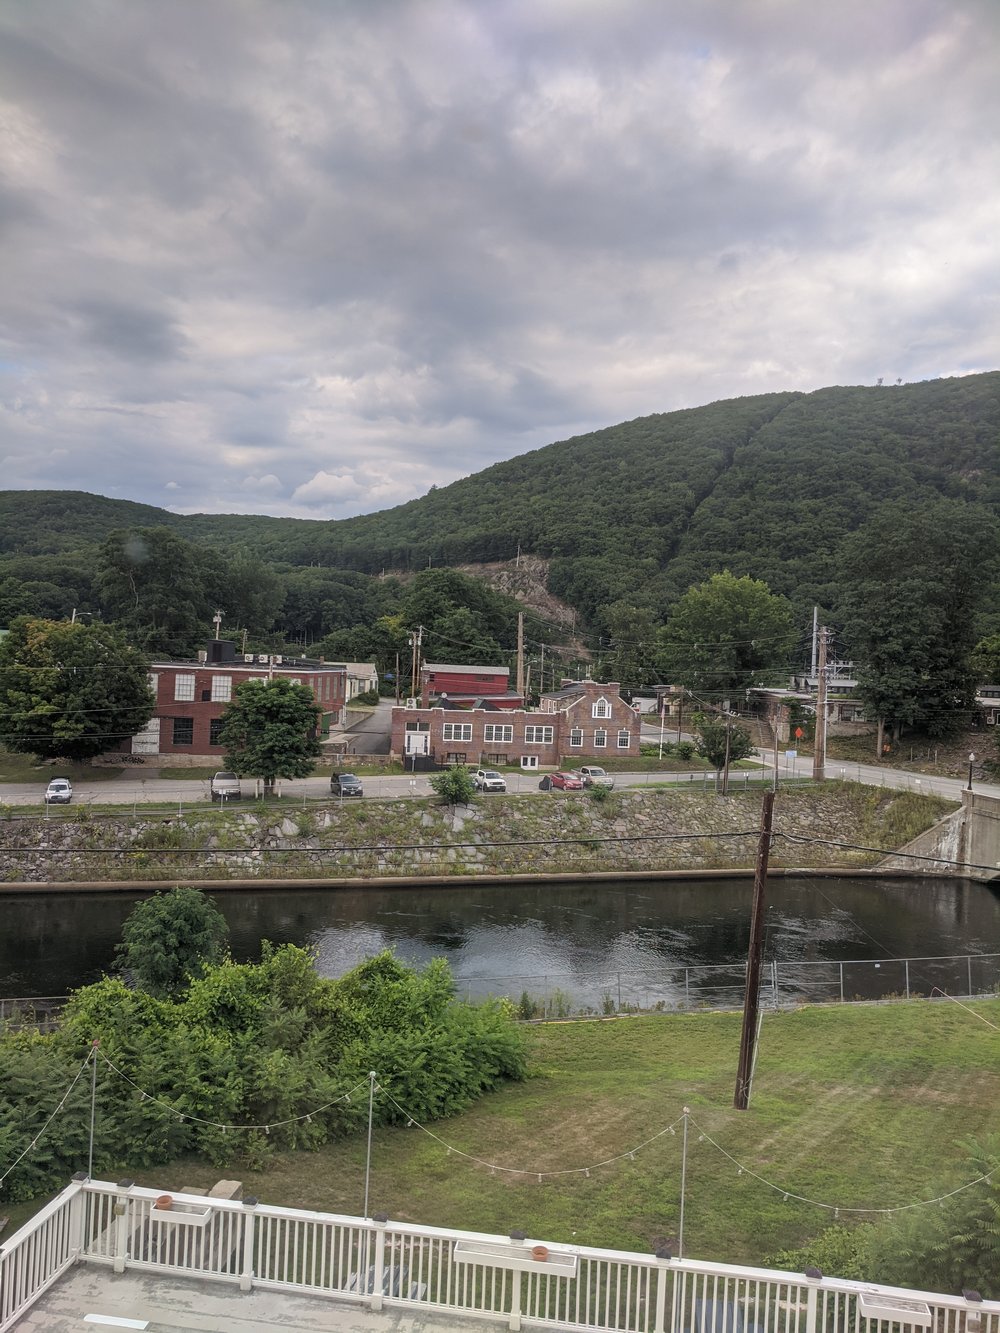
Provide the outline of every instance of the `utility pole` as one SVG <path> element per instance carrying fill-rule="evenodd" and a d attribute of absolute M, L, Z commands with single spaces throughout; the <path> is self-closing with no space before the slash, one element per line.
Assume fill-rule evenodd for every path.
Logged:
<path fill-rule="evenodd" d="M 215 639 L 219 641 L 221 628 L 221 624 L 224 614 L 222 610 L 216 609 L 213 619 L 213 623 L 215 630 Z"/>
<path fill-rule="evenodd" d="M 540 697 L 544 692 L 545 684 L 544 683 L 545 679 L 544 674 L 544 642 L 541 646 L 541 650 L 539 674 L 540 680 L 539 691 Z"/>
<path fill-rule="evenodd" d="M 738 1068 L 733 1107 L 739 1110 L 748 1109 L 755 1060 L 760 984 L 764 937 L 764 918 L 765 894 L 771 838 L 774 792 L 765 792 L 763 796 L 760 833 L 755 867 L 754 888 L 746 977 L 745 999 Z"/>
<path fill-rule="evenodd" d="M 524 613 L 519 611 L 517 625 L 517 655 L 516 678 L 516 689 L 519 696 L 524 697 Z"/>
<path fill-rule="evenodd" d="M 400 655 L 397 650 L 395 657 L 395 677 L 394 681 L 395 687 L 395 704 L 398 706 L 400 702 Z"/>
<path fill-rule="evenodd" d="M 724 797 L 728 794 L 730 753 L 731 725 L 731 714 L 727 709 L 725 716 L 726 724 L 726 734 L 725 755 L 721 793 Z"/>
<path fill-rule="evenodd" d="M 418 695 L 418 671 L 420 664 L 422 641 L 423 625 L 418 625 L 417 630 L 411 633 L 409 642 L 412 650 L 411 671 L 411 697 L 416 699 Z"/>
<path fill-rule="evenodd" d="M 811 674 L 815 676 L 817 669 L 818 620 L 818 606 L 814 606 L 812 636 Z"/>
<path fill-rule="evenodd" d="M 819 632 L 817 694 L 813 774 L 813 781 L 825 781 L 825 761 L 827 714 L 827 627 L 822 627 Z"/>

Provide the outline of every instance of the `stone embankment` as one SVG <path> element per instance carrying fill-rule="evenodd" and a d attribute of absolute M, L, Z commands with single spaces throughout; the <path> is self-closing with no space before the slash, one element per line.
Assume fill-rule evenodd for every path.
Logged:
<path fill-rule="evenodd" d="M 206 808 L 180 816 L 91 816 L 82 808 L 59 820 L 11 818 L 0 823 L 0 885 L 275 880 L 346 880 L 380 877 L 479 876 L 720 871 L 753 867 L 758 838 L 760 794 L 749 792 L 727 797 L 685 791 L 637 789 L 595 794 L 481 798 L 469 807 L 447 807 L 429 800 L 365 800 L 352 805 L 259 806 L 223 811 Z M 868 867 L 880 862 L 880 851 L 900 847 L 954 807 L 946 801 L 888 790 L 833 783 L 781 792 L 776 800 L 771 865 L 777 868 Z"/>

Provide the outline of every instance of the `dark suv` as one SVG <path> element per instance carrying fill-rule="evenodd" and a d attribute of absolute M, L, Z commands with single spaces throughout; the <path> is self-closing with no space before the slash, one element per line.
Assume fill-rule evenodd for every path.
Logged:
<path fill-rule="evenodd" d="M 363 796 L 363 785 L 361 781 L 355 774 L 345 773 L 334 773 L 331 777 L 330 786 L 331 794 L 342 798 Z"/>

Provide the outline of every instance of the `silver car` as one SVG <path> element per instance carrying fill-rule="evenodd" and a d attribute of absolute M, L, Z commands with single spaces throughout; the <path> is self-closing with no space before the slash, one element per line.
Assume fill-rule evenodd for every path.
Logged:
<path fill-rule="evenodd" d="M 54 778 L 48 784 L 44 798 L 46 804 L 67 804 L 71 801 L 73 794 L 72 783 L 66 778 Z"/>

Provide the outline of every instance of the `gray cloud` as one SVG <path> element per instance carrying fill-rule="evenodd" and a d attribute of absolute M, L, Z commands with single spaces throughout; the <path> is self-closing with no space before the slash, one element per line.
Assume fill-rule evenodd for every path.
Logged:
<path fill-rule="evenodd" d="M 398 4 L 293 0 L 108 0 L 100 6 L 14 0 L 0 11 L 0 130 L 4 167 L 5 287 L 0 303 L 0 486 L 74 486 L 176 507 L 339 517 L 397 503 L 497 460 L 603 424 L 741 393 L 967 372 L 1000 366 L 997 269 L 1000 10 L 989 0 L 848 0 L 837 6 L 722 0 L 620 0 L 614 5 L 567 5 L 557 0 L 440 0 Z"/>

